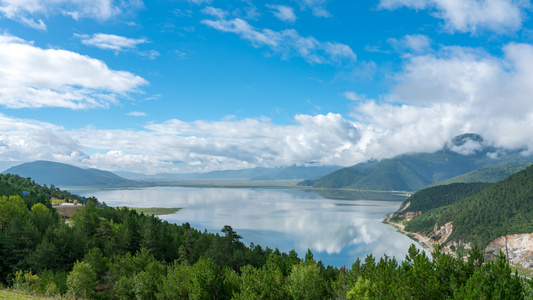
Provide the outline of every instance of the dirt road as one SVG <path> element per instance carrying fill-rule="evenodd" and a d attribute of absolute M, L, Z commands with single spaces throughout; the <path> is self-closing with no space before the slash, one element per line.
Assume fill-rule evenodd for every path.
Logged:
<path fill-rule="evenodd" d="M 398 228 L 398 229 L 402 234 L 415 236 L 418 240 L 421 245 L 425 248 L 432 252 L 434 251 L 434 248 L 431 244 L 428 239 L 417 233 L 408 232 L 404 230 L 404 226 L 403 224 L 395 223 L 390 220 L 392 216 L 392 214 L 387 217 L 386 223 L 387 223 Z"/>

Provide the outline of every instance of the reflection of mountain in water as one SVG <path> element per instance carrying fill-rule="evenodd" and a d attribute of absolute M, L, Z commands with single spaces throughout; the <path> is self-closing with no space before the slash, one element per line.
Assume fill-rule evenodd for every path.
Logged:
<path fill-rule="evenodd" d="M 312 190 L 323 197 L 328 199 L 347 200 L 354 200 L 361 199 L 370 200 L 399 201 L 404 201 L 408 196 L 404 193 L 380 192 L 361 191 L 351 190 L 322 189 L 316 189 Z"/>
<path fill-rule="evenodd" d="M 229 225 L 242 236 L 245 244 L 253 243 L 272 249 L 278 248 L 285 253 L 295 248 L 300 257 L 304 256 L 308 249 L 312 250 L 316 258 L 328 264 L 340 267 L 344 265 L 350 266 L 357 258 L 363 259 L 370 253 L 377 255 L 385 254 L 403 259 L 412 240 L 396 232 L 395 228 L 381 223 L 386 215 L 396 210 L 405 198 L 394 194 L 347 191 L 331 193 L 327 195 L 337 199 L 326 199 L 321 195 L 310 190 L 262 188 L 247 189 L 215 188 L 148 187 L 146 188 L 85 191 L 110 205 L 126 205 L 136 207 L 179 207 L 184 208 L 175 214 L 160 216 L 163 220 L 179 224 L 186 222 L 198 230 L 206 229 L 213 233 L 220 233 L 220 229 L 225 225 Z"/>

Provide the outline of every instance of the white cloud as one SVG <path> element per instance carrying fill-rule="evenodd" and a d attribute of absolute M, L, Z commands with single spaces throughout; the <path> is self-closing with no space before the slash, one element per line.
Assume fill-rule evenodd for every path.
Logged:
<path fill-rule="evenodd" d="M 503 47 L 504 57 L 498 58 L 479 50 L 457 47 L 445 47 L 436 54 L 407 57 L 403 72 L 396 76 L 397 82 L 394 92 L 385 98 L 404 105 L 397 105 L 369 100 L 361 102 L 354 110 L 353 117 L 368 125 L 367 129 L 362 131 L 363 140 L 367 135 L 370 141 L 365 151 L 384 157 L 411 151 L 433 151 L 439 149 L 454 136 L 464 133 L 473 132 L 482 134 L 487 144 L 510 149 L 524 147 L 533 150 L 533 138 L 530 133 L 533 126 L 533 106 L 531 102 L 533 73 L 533 46 L 526 44 L 510 44 Z M 464 154 L 471 153 L 479 147 L 473 144 L 454 150 Z"/>
<path fill-rule="evenodd" d="M 97 47 L 101 49 L 112 50 L 117 51 L 121 51 L 125 49 L 136 49 L 137 45 L 142 44 L 147 42 L 147 40 L 143 38 L 139 39 L 128 38 L 126 37 L 109 34 L 98 33 L 91 36 L 75 34 L 75 36 L 79 37 L 83 44 Z"/>
<path fill-rule="evenodd" d="M 129 116 L 140 117 L 149 116 L 146 113 L 137 111 L 133 111 L 126 114 Z"/>
<path fill-rule="evenodd" d="M 396 9 L 403 6 L 415 9 L 427 9 L 435 11 L 434 16 L 444 20 L 447 28 L 452 31 L 469 32 L 475 32 L 485 30 L 493 31 L 499 33 L 503 33 L 520 29 L 524 20 L 525 16 L 524 10 L 532 7 L 529 0 L 424 0 L 380 0 L 379 8 L 390 9 Z"/>
<path fill-rule="evenodd" d="M 312 12 L 314 16 L 321 17 L 331 17 L 331 14 L 327 11 L 325 7 L 328 1 L 329 0 L 298 0 L 299 3 L 303 10 L 304 9 L 311 9 Z"/>
<path fill-rule="evenodd" d="M 222 19 L 226 17 L 228 13 L 225 11 L 221 9 L 212 7 L 205 7 L 202 11 L 202 13 L 216 17 L 220 19 Z"/>
<path fill-rule="evenodd" d="M 178 59 L 187 59 L 190 55 L 190 53 L 178 50 L 173 50 L 175 51 L 172 51 Z"/>
<path fill-rule="evenodd" d="M 201 5 L 205 3 L 205 4 L 209 4 L 213 1 L 211 0 L 187 0 L 187 2 L 198 5 Z"/>
<path fill-rule="evenodd" d="M 137 46 L 142 44 L 150 42 L 145 38 L 141 38 L 137 39 L 124 37 L 111 34 L 98 33 L 91 36 L 84 34 L 74 34 L 74 36 L 80 38 L 82 43 L 86 45 L 93 46 L 101 49 L 114 51 L 116 55 L 117 53 L 124 51 L 131 51 L 147 58 L 151 60 L 155 59 L 161 54 L 155 50 L 141 51 L 137 50 Z"/>
<path fill-rule="evenodd" d="M 258 30 L 244 20 L 237 18 L 229 20 L 222 19 L 216 20 L 201 20 L 202 23 L 215 29 L 220 31 L 238 34 L 242 38 L 250 42 L 252 46 L 259 48 L 266 46 L 272 51 L 281 55 L 284 60 L 296 55 L 303 58 L 308 62 L 314 64 L 321 64 L 328 63 L 332 64 L 344 62 L 351 62 L 356 60 L 356 55 L 348 45 L 335 42 L 321 42 L 312 37 L 302 37 L 295 29 L 289 29 L 278 32 L 268 29 Z"/>
<path fill-rule="evenodd" d="M 347 99 L 354 101 L 360 100 L 359 96 L 354 92 L 352 91 L 347 91 L 343 93 L 343 96 Z"/>
<path fill-rule="evenodd" d="M 142 152 L 146 145 L 141 148 L 136 141 L 141 134 L 143 140 L 154 147 L 158 157 L 162 160 L 183 161 L 188 163 L 203 162 L 198 168 L 231 168 L 237 166 L 275 166 L 297 164 L 302 164 L 309 161 L 317 161 L 323 164 L 339 163 L 343 158 L 347 158 L 350 146 L 358 140 L 358 131 L 351 122 L 345 120 L 339 115 L 330 114 L 313 116 L 301 115 L 296 116 L 297 125 L 283 126 L 272 124 L 268 119 L 248 119 L 232 121 L 220 121 L 216 122 L 198 121 L 189 123 L 177 120 L 171 120 L 158 124 L 151 124 L 146 126 L 147 132 L 138 133 L 118 132 L 102 132 L 98 134 L 85 132 L 78 133 L 82 140 L 98 149 L 106 149 L 114 143 L 122 146 L 123 151 L 134 153 Z M 123 145 L 124 137 L 131 136 L 127 143 Z"/>
<path fill-rule="evenodd" d="M 412 35 L 406 35 L 400 40 L 393 38 L 389 38 L 387 41 L 392 47 L 398 51 L 408 50 L 415 53 L 421 53 L 426 51 L 430 48 L 431 44 L 431 39 L 425 35 L 417 34 Z"/>
<path fill-rule="evenodd" d="M 265 6 L 273 10 L 273 13 L 275 17 L 284 22 L 290 23 L 294 23 L 295 22 L 297 18 L 292 7 L 281 5 L 270 5 L 268 4 Z"/>
<path fill-rule="evenodd" d="M 471 155 L 482 150 L 484 145 L 480 142 L 471 140 L 467 140 L 466 142 L 460 145 L 454 145 L 450 147 L 450 150 L 463 155 Z"/>
<path fill-rule="evenodd" d="M 429 5 L 430 7 L 431 0 L 380 0 L 379 6 L 380 8 L 389 9 L 397 9 L 404 6 L 415 9 L 426 9 Z"/>
<path fill-rule="evenodd" d="M 47 123 L 30 120 L 10 118 L 0 113 L 0 161 L 25 161 L 45 159 L 51 159 L 54 154 L 59 153 L 72 153 L 79 150 L 79 145 L 77 141 L 68 135 L 62 127 Z"/>
<path fill-rule="evenodd" d="M 124 97 L 127 93 L 136 91 L 141 86 L 147 84 L 146 80 L 128 72 L 111 70 L 101 61 L 69 51 L 53 49 L 44 49 L 33 46 L 32 44 L 14 36 L 3 34 L 0 38 L 0 105 L 12 108 L 37 107 L 62 107 L 74 109 L 81 109 L 99 107 L 107 107 L 111 104 L 118 102 L 118 96 Z"/>
<path fill-rule="evenodd" d="M 147 59 L 153 60 L 157 58 L 161 54 L 158 51 L 154 50 L 151 50 L 147 51 L 139 52 L 139 54 L 143 56 L 149 58 Z"/>
<path fill-rule="evenodd" d="M 202 121 L 186 122 L 174 119 L 159 123 L 148 123 L 143 130 L 114 130 L 87 128 L 67 130 L 52 124 L 10 118 L 0 115 L 0 160 L 17 160 L 48 159 L 111 170 L 126 170 L 151 173 L 162 172 L 189 172 L 258 167 L 272 167 L 306 163 L 312 161 L 322 165 L 335 164 L 349 166 L 372 158 L 381 159 L 409 152 L 429 152 L 438 150 L 449 143 L 454 136 L 469 132 L 480 133 L 485 139 L 484 144 L 507 148 L 527 147 L 530 152 L 533 147 L 533 137 L 530 133 L 533 126 L 533 106 L 531 102 L 533 75 L 533 46 L 525 44 L 509 44 L 503 48 L 504 58 L 498 58 L 479 50 L 457 47 L 445 47 L 432 53 L 405 56 L 403 70 L 395 76 L 397 85 L 390 94 L 385 95 L 379 100 L 369 100 L 351 91 L 342 94 L 347 98 L 356 101 L 350 121 L 338 114 L 296 115 L 292 125 L 278 125 L 265 118 L 240 120 L 228 117 L 220 121 Z M 467 155 L 480 150 L 482 144 L 469 142 L 450 150 Z M 90 155 L 81 149 L 90 149 Z M 143 115 L 132 111 L 131 115 Z"/>
<path fill-rule="evenodd" d="M 86 128 L 70 130 L 49 123 L 13 118 L 0 114 L 0 161 L 46 159 L 110 170 L 126 170 L 151 173 L 162 172 L 187 172 L 258 167 L 272 167 L 306 163 L 312 161 L 322 165 L 335 164 L 347 166 L 373 158 L 387 158 L 407 152 L 429 152 L 441 149 L 456 135 L 469 132 L 479 133 L 485 138 L 484 145 L 511 148 L 526 147 L 529 151 L 533 150 L 533 106 L 530 99 L 533 94 L 533 45 L 511 43 L 502 48 L 503 59 L 480 50 L 461 47 L 446 47 L 427 53 L 413 53 L 405 57 L 402 71 L 395 76 L 396 84 L 392 91 L 376 100 L 369 100 L 353 91 L 346 91 L 341 95 L 355 101 L 351 120 L 337 114 L 296 115 L 292 125 L 278 125 L 265 118 L 241 120 L 229 117 L 219 121 L 202 121 L 186 122 L 174 119 L 158 123 L 149 123 L 141 130 L 117 130 Z M 90 98 L 97 93 L 104 93 L 110 98 L 132 91 L 146 82 L 140 78 L 129 73 L 109 70 L 102 62 L 64 50 L 42 50 L 17 37 L 0 35 L 0 97 L 3 106 L 18 107 L 61 106 L 78 108 L 100 106 L 114 102 L 78 101 L 68 98 L 76 92 Z M 51 91 L 62 96 L 32 98 L 26 95 L 16 98 L 13 94 L 30 88 Z M 480 143 L 467 142 L 459 147 L 450 147 L 454 151 L 463 154 L 470 154 L 480 150 Z M 274 39 L 272 47 L 258 37 L 255 42 L 276 49 L 284 40 Z M 254 30 L 266 39 L 277 34 Z M 143 112 L 129 112 L 130 116 L 144 116 Z M 80 67 L 75 70 L 69 67 L 74 64 Z M 55 74 L 52 78 L 40 74 Z M 245 22 L 238 28 L 247 28 Z"/>
<path fill-rule="evenodd" d="M 127 11 L 136 10 L 144 6 L 141 0 L 122 1 L 118 0 L 94 0 L 90 1 L 82 0 L 0 0 L 0 15 L 6 18 L 14 20 L 36 29 L 42 30 L 46 30 L 46 24 L 39 18 L 59 14 L 67 15 L 77 20 L 81 18 L 89 18 L 104 21 L 108 20 Z"/>
<path fill-rule="evenodd" d="M 92 128 L 86 128 L 67 131 L 61 127 L 46 123 L 10 118 L 0 115 L 0 140 L 4 146 L 0 148 L 0 160 L 4 161 L 13 160 L 26 161 L 38 159 L 54 160 L 79 165 L 90 166 L 108 170 L 126 170 L 155 173 L 160 172 L 184 172 L 244 168 L 259 166 L 282 166 L 296 164 L 304 164 L 313 160 L 321 164 L 356 163 L 359 158 L 354 156 L 352 151 L 359 139 L 358 128 L 351 122 L 335 114 L 313 116 L 305 115 L 296 115 L 295 124 L 282 126 L 274 124 L 267 119 L 226 120 L 214 122 L 204 121 L 186 122 L 175 120 L 146 125 L 144 130 L 99 130 Z M 81 149 L 90 149 L 90 155 Z"/>

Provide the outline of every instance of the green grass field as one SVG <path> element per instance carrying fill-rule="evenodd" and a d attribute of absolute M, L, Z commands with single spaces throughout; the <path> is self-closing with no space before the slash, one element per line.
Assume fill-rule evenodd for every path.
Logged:
<path fill-rule="evenodd" d="M 8 299 L 13 300 L 23 300 L 30 299 L 34 300 L 43 299 L 52 299 L 54 298 L 50 298 L 35 296 L 30 295 L 5 289 L 0 289 L 0 300 Z"/>
<path fill-rule="evenodd" d="M 143 213 L 146 215 L 164 215 L 173 214 L 180 210 L 182 208 L 162 208 L 154 207 L 146 208 L 142 208 L 128 207 L 131 209 L 135 210 L 139 213 Z"/>

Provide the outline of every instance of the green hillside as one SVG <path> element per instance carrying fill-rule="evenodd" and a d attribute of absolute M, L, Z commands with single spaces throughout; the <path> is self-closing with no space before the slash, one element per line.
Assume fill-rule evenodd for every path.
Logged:
<path fill-rule="evenodd" d="M 506 165 L 486 167 L 482 168 L 442 181 L 429 185 L 428 187 L 443 185 L 448 185 L 454 183 L 468 183 L 479 182 L 494 183 L 504 179 L 513 174 L 524 169 L 530 165 L 529 163 L 510 163 Z"/>
<path fill-rule="evenodd" d="M 19 196 L 22 198 L 29 208 L 36 203 L 42 203 L 50 207 L 50 198 L 77 200 L 80 203 L 87 203 L 87 198 L 72 194 L 66 191 L 63 191 L 53 186 L 49 187 L 44 187 L 34 182 L 31 178 L 27 178 L 11 174 L 0 174 L 0 196 Z"/>
<path fill-rule="evenodd" d="M 491 185 L 490 183 L 454 183 L 449 185 L 445 185 L 427 188 L 418 191 L 405 200 L 400 207 L 401 213 L 420 211 L 424 213 L 432 209 L 450 205 L 477 193 Z M 403 208 L 407 206 L 404 210 Z"/>
<path fill-rule="evenodd" d="M 491 158 L 493 153 L 502 152 L 494 147 L 485 147 L 479 151 L 468 155 L 460 154 L 451 150 L 453 147 L 448 146 L 441 150 L 433 153 L 416 153 L 406 154 L 389 159 L 378 161 L 374 160 L 336 171 L 314 181 L 305 181 L 300 184 L 320 188 L 347 188 L 367 190 L 410 191 L 419 190 L 429 185 L 462 175 L 481 168 L 502 166 L 494 169 L 487 169 L 482 172 L 471 174 L 459 180 L 473 180 L 479 178 L 489 178 L 481 181 L 488 181 L 500 178 L 506 174 L 511 174 L 533 162 L 533 156 L 522 156 L 519 150 L 502 155 L 497 158 Z M 479 141 L 483 139 L 479 135 L 467 134 L 454 139 L 455 146 L 464 144 L 465 140 Z"/>
<path fill-rule="evenodd" d="M 453 232 L 447 241 L 454 241 L 474 242 L 483 247 L 496 238 L 504 235 L 533 232 L 533 165 L 524 170 L 514 174 L 505 179 L 490 186 L 471 196 L 465 198 L 451 205 L 430 210 L 408 222 L 405 229 L 412 232 L 431 232 L 435 224 L 440 226 L 448 222 L 453 222 Z"/>
<path fill-rule="evenodd" d="M 3 174 L 16 174 L 23 177 L 31 177 L 36 183 L 43 184 L 61 186 L 84 186 L 107 185 L 113 185 L 130 184 L 131 181 L 123 178 L 111 172 L 94 169 L 84 169 L 66 164 L 47 161 L 34 161 L 36 162 L 26 163 L 10 168 L 3 172 Z"/>
<path fill-rule="evenodd" d="M 314 183 L 314 187 L 323 188 L 349 188 L 371 190 L 383 190 L 416 191 L 432 183 L 440 181 L 457 176 L 481 167 L 491 162 L 483 155 L 473 155 L 467 156 L 458 154 L 454 152 L 446 150 L 442 150 L 434 153 L 425 153 L 407 154 L 391 159 L 362 164 L 336 171 L 321 178 Z"/>

